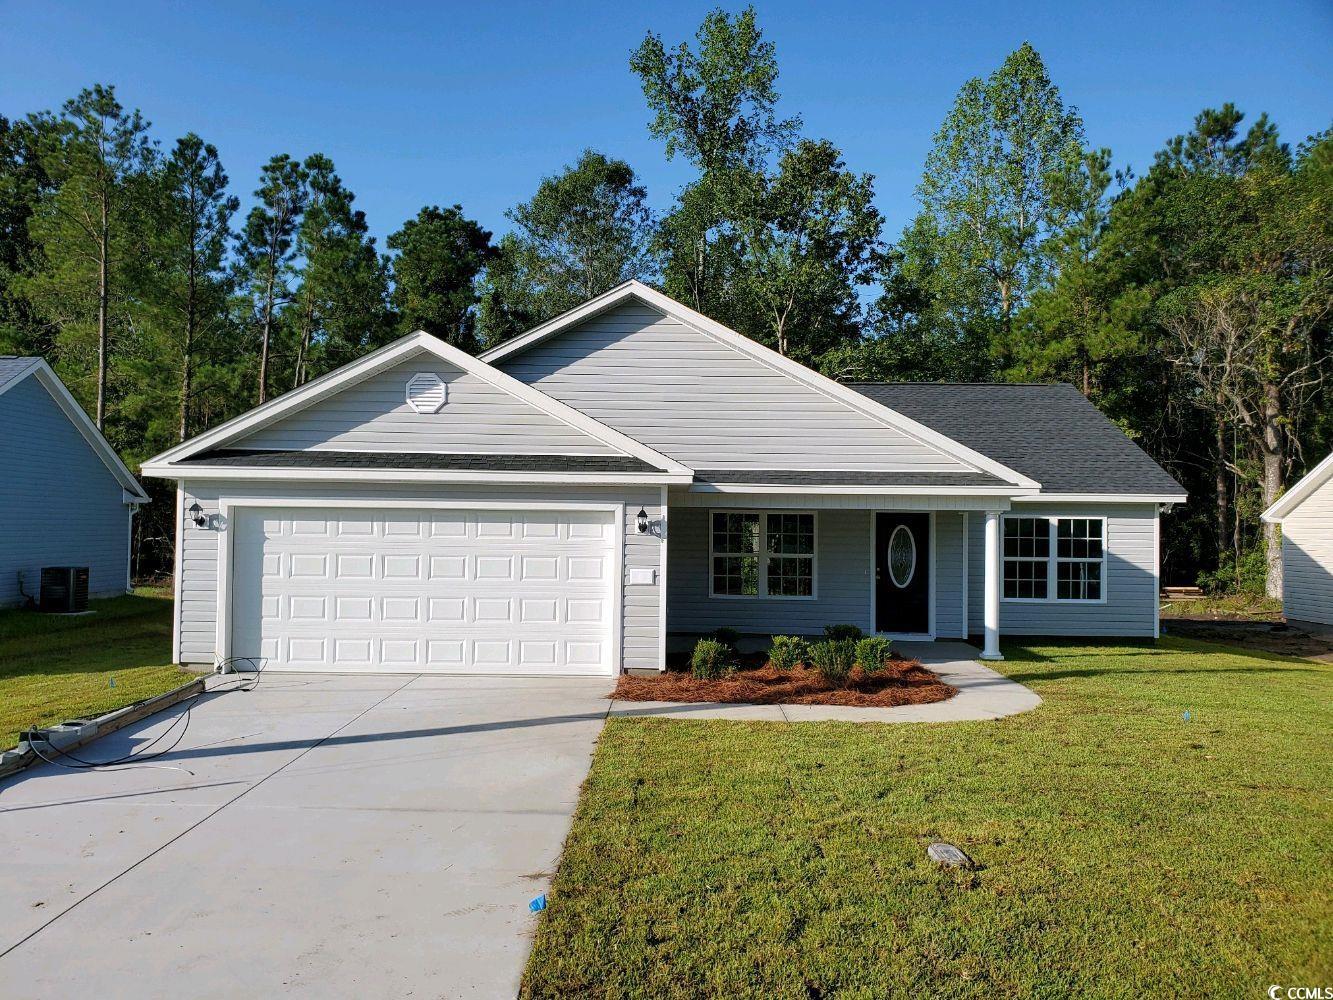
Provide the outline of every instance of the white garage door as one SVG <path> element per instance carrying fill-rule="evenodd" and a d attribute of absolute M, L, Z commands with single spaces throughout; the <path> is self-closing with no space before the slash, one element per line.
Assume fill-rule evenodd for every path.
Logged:
<path fill-rule="evenodd" d="M 611 512 L 241 508 L 234 520 L 232 604 L 232 655 L 262 655 L 270 669 L 449 673 L 612 674 L 615 584 L 614 520 Z"/>

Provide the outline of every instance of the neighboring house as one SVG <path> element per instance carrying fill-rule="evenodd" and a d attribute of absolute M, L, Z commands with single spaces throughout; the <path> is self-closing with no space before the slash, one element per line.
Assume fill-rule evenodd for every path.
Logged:
<path fill-rule="evenodd" d="M 1272 505 L 1262 516 L 1264 521 L 1280 523 L 1282 530 L 1283 590 L 1283 610 L 1285 618 L 1291 621 L 1333 625 L 1333 454 L 1330 454 Z"/>
<path fill-rule="evenodd" d="M 22 603 L 21 591 L 36 598 L 43 566 L 83 566 L 89 569 L 89 596 L 96 597 L 123 594 L 130 589 L 130 546 L 132 517 L 138 505 L 148 502 L 146 493 L 50 367 L 41 358 L 0 356 L 0 607 Z"/>
<path fill-rule="evenodd" d="M 591 674 L 662 669 L 668 639 L 728 626 L 747 633 L 820 633 L 826 624 L 853 623 L 868 631 L 923 638 L 984 636 L 986 656 L 997 658 L 1000 633 L 1156 637 L 1160 507 L 1184 500 L 1184 490 L 1069 386 L 840 385 L 633 281 L 474 359 L 424 333 L 413 334 L 165 453 L 143 466 L 146 473 L 179 481 L 176 658 L 204 664 L 225 656 L 263 656 L 275 669 Z"/>

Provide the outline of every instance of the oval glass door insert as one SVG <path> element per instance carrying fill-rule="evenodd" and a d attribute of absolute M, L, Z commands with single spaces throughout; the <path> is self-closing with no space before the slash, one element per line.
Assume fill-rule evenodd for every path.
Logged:
<path fill-rule="evenodd" d="M 914 576 L 917 558 L 917 550 L 913 534 L 907 526 L 899 524 L 893 531 L 890 537 L 888 548 L 888 558 L 890 578 L 895 586 L 901 589 L 906 588 L 911 582 Z"/>

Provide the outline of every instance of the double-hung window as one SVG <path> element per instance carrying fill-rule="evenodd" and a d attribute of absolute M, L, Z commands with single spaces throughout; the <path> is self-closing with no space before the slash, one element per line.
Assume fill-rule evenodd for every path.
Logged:
<path fill-rule="evenodd" d="M 710 515 L 710 596 L 794 599 L 815 597 L 815 514 L 806 512 L 713 511 Z"/>
<path fill-rule="evenodd" d="M 1105 593 L 1105 518 L 1043 517 L 1005 515 L 1003 525 L 1003 595 L 1006 600 L 1102 601 Z"/>

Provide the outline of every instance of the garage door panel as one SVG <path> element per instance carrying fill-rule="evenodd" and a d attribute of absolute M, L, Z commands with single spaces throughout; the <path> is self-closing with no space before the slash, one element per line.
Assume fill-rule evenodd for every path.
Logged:
<path fill-rule="evenodd" d="M 263 655 L 275 669 L 611 674 L 614 558 L 614 521 L 608 511 L 331 510 L 253 512 L 237 519 L 234 557 L 233 652 L 237 655 Z"/>

